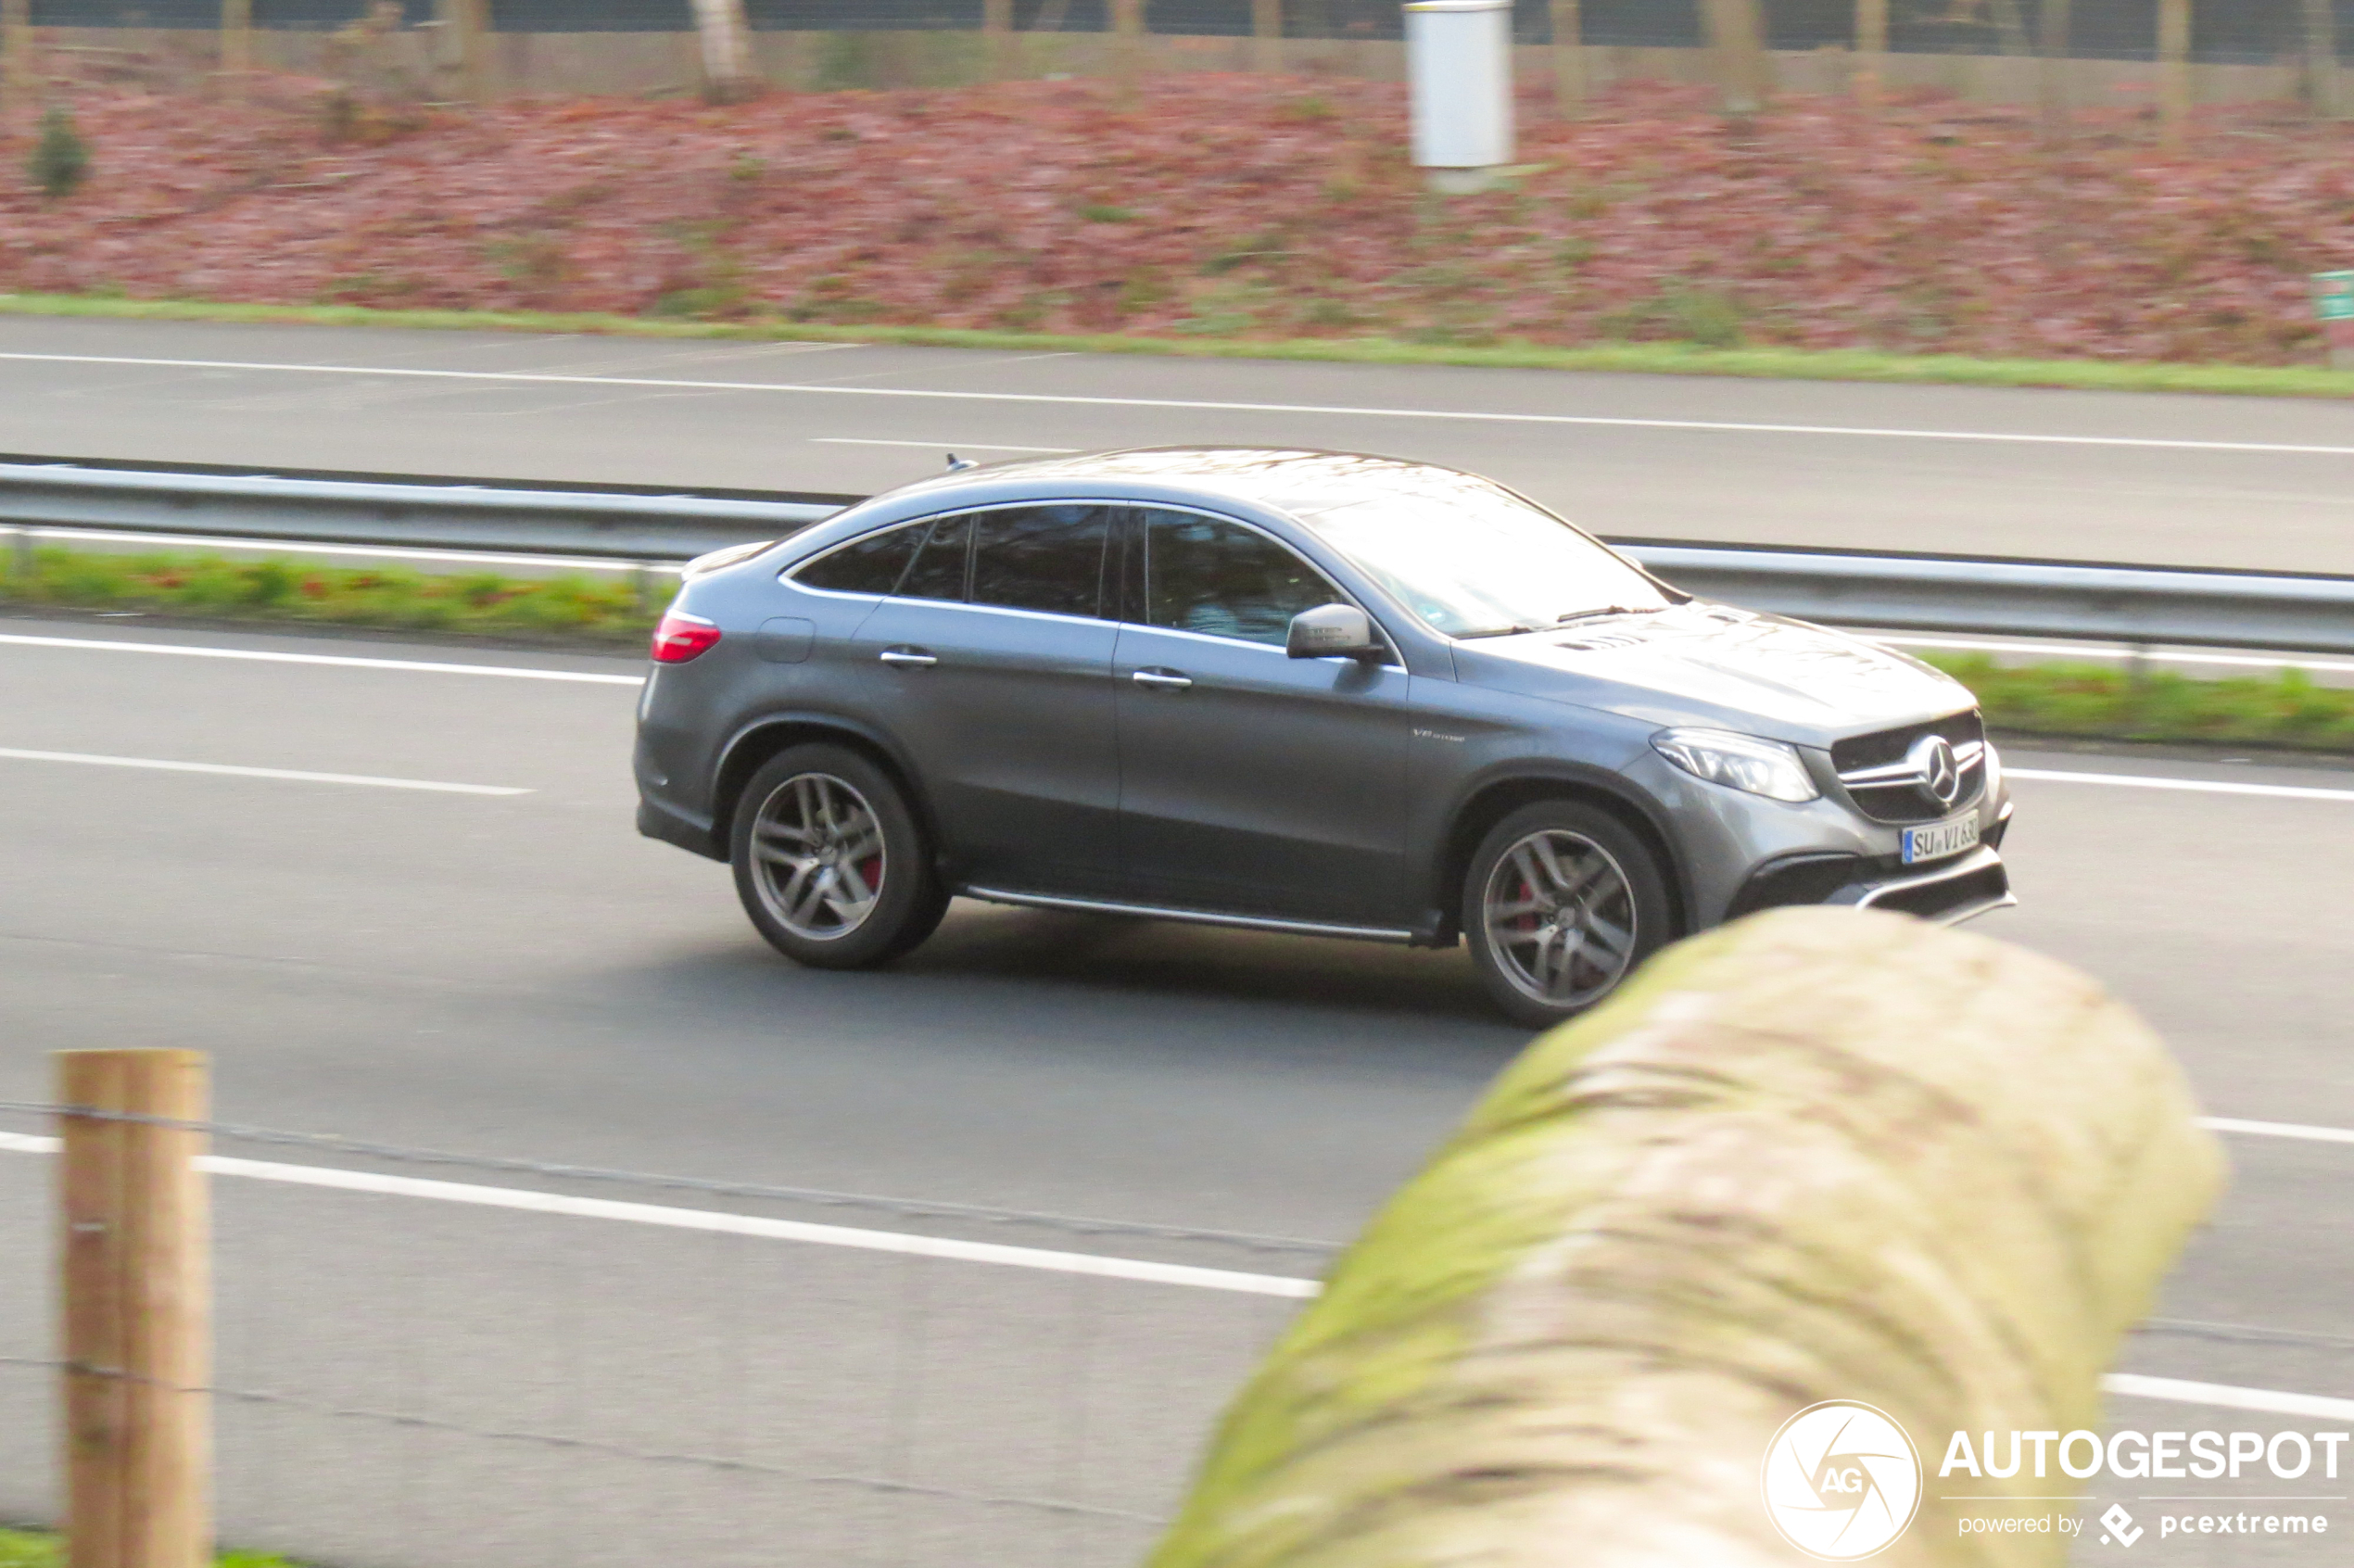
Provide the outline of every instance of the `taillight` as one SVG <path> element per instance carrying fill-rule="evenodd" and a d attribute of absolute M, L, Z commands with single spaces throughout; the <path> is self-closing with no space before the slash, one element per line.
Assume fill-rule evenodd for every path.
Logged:
<path fill-rule="evenodd" d="M 720 641 L 722 633 L 715 623 L 705 618 L 673 610 L 664 613 L 652 634 L 650 651 L 652 659 L 656 663 L 679 664 L 694 659 Z"/>

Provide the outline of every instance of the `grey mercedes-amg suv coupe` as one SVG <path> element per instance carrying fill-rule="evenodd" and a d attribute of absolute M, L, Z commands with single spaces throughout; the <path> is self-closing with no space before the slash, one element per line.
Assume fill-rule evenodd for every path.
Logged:
<path fill-rule="evenodd" d="M 1534 503 L 1487 479 L 1410 461 L 1310 451 L 1181 448 L 969 466 L 876 497 L 783 541 L 727 550 L 698 563 L 655 635 L 635 756 L 642 832 L 731 864 L 745 909 L 765 938 L 796 961 L 833 968 L 883 964 L 928 937 L 951 897 L 1469 949 L 1490 995 L 1516 1019 L 1546 1024 L 1596 1004 L 1647 954 L 1679 936 L 1772 904 L 1867 904 L 1953 921 L 2012 902 L 1998 848 L 2012 808 L 1968 691 L 1925 664 L 1848 635 L 1691 598 Z"/>

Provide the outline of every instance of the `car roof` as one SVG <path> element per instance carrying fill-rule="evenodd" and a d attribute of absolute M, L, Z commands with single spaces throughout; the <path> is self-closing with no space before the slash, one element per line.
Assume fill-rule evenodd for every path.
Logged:
<path fill-rule="evenodd" d="M 917 482 L 890 493 L 892 499 L 918 495 L 945 499 L 960 489 L 994 489 L 1014 482 L 1083 488 L 1139 487 L 1147 493 L 1173 488 L 1213 491 L 1304 517 L 1362 500 L 1413 496 L 1440 501 L 1475 488 L 1494 495 L 1492 482 L 1443 466 L 1392 457 L 1298 449 L 1171 445 L 1012 461 L 967 468 Z"/>

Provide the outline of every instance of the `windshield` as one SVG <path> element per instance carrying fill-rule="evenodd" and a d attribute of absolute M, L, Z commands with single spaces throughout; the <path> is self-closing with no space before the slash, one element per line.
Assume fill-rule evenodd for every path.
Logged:
<path fill-rule="evenodd" d="M 1429 474 L 1393 493 L 1320 509 L 1293 509 L 1316 533 L 1357 564 L 1433 629 L 1458 639 L 1549 629 L 1562 623 L 1606 613 L 1658 610 L 1675 602 L 1642 573 L 1557 517 L 1488 483 L 1462 475 Z"/>

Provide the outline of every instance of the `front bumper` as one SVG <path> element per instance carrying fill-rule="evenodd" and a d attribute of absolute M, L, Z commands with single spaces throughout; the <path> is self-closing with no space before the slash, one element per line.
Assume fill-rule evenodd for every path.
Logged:
<path fill-rule="evenodd" d="M 2017 904 L 2004 864 L 1994 847 L 1983 845 L 1957 859 L 1930 868 L 1883 879 L 1848 884 L 1825 903 L 1886 909 L 1951 926 L 1992 910 Z"/>
<path fill-rule="evenodd" d="M 1843 854 L 1809 854 L 1786 856 L 1759 866 L 1742 886 L 1726 915 L 1728 920 L 1768 907 L 1812 904 L 1887 909 L 1949 925 L 2017 903 L 1998 848 L 2011 820 L 2011 804 L 2006 802 L 1998 819 L 1978 847 L 1955 858 L 1924 866 L 1905 866 L 1891 857 L 1869 859 Z"/>

